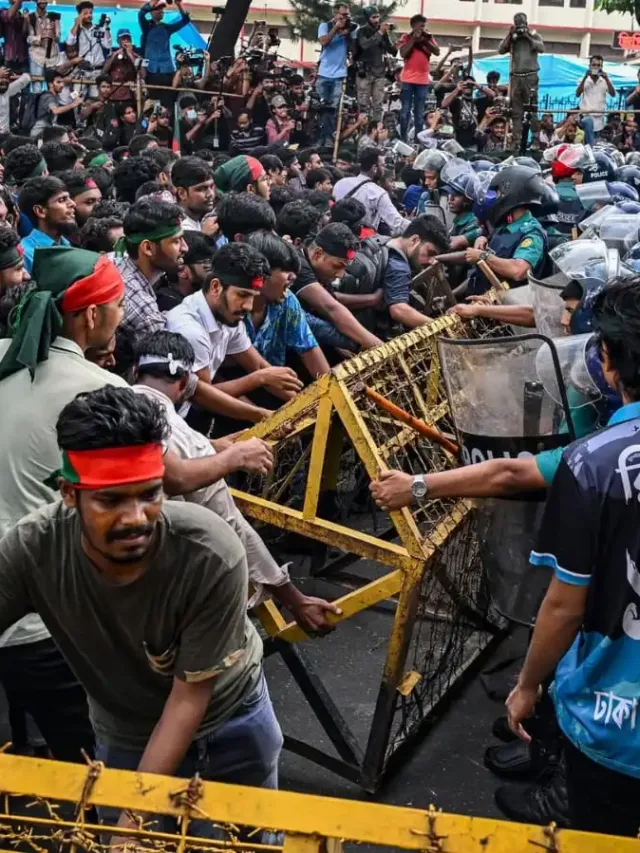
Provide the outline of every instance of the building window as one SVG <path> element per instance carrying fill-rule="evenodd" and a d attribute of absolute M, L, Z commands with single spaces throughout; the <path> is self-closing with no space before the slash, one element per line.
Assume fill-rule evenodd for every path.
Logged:
<path fill-rule="evenodd" d="M 539 6 L 560 7 L 564 7 L 564 0 L 539 0 Z"/>
<path fill-rule="evenodd" d="M 570 8 L 586 8 L 586 0 L 570 0 Z"/>
<path fill-rule="evenodd" d="M 495 3 L 500 4 L 520 5 L 522 4 L 522 0 L 494 0 Z"/>

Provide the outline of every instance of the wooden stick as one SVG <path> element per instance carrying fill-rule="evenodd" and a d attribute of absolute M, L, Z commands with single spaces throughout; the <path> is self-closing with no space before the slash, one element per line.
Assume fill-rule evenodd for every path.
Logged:
<path fill-rule="evenodd" d="M 458 445 L 448 439 L 437 430 L 422 420 L 415 417 L 396 405 L 374 390 L 365 386 L 365 393 L 374 403 L 397 420 L 407 425 L 423 436 L 438 444 L 448 452 L 456 456 L 460 454 L 460 449 Z"/>
<path fill-rule="evenodd" d="M 490 268 L 485 261 L 479 260 L 477 266 L 488 280 L 490 281 L 492 286 L 498 291 L 505 291 L 509 289 Z"/>

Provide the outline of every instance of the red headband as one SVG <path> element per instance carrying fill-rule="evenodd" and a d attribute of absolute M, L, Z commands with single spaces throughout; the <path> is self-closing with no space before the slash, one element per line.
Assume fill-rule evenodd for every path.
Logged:
<path fill-rule="evenodd" d="M 253 182 L 255 182 L 263 175 L 265 170 L 259 160 L 253 157 L 247 156 L 246 160 L 250 170 L 250 172 Z"/>
<path fill-rule="evenodd" d="M 92 274 L 75 282 L 64 292 L 61 302 L 62 313 L 71 313 L 82 310 L 92 305 L 103 305 L 121 298 L 125 291 L 124 280 L 113 262 L 104 256 L 98 260 Z"/>
<path fill-rule="evenodd" d="M 164 476 L 163 449 L 161 444 L 142 445 L 77 451 L 63 451 L 63 465 L 60 474 L 77 488 L 95 490 L 133 483 L 160 479 Z"/>

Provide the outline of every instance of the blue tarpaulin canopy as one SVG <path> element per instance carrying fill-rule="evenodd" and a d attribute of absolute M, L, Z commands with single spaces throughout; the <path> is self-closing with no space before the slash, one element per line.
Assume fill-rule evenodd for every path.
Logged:
<path fill-rule="evenodd" d="M 95 5 L 94 14 L 94 24 L 98 21 L 101 14 L 105 14 L 111 18 L 111 28 L 114 44 L 116 48 L 116 34 L 118 29 L 129 29 L 132 35 L 133 43 L 139 47 L 141 42 L 141 33 L 138 21 L 138 9 L 119 9 L 115 7 Z M 171 37 L 171 44 L 183 47 L 206 48 L 206 42 L 193 24 L 188 24 Z M 48 9 L 61 15 L 61 35 L 64 42 L 78 14 L 74 5 L 59 5 L 50 3 Z M 165 21 L 170 22 L 179 16 L 169 10 L 165 12 Z M 24 5 L 23 9 L 29 12 L 35 11 L 35 4 L 29 3 Z"/>
<path fill-rule="evenodd" d="M 579 100 L 575 98 L 575 91 L 589 65 L 589 60 L 543 53 L 540 57 L 540 80 L 538 101 L 542 108 L 554 108 L 554 101 L 557 106 L 562 102 L 566 109 L 577 105 Z M 619 95 L 621 89 L 629 89 L 637 85 L 638 67 L 614 62 L 605 62 L 605 69 Z M 473 65 L 473 74 L 479 82 L 485 82 L 488 71 L 495 70 L 501 74 L 501 83 L 507 83 L 509 72 L 509 56 L 495 56 L 476 60 Z M 608 98 L 607 109 L 617 109 L 619 102 L 619 97 Z"/>

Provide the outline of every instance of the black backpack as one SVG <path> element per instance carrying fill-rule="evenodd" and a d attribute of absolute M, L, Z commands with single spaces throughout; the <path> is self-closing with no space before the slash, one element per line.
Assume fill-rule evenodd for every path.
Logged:
<path fill-rule="evenodd" d="M 345 275 L 341 280 L 339 290 L 343 293 L 353 295 L 368 295 L 383 287 L 385 273 L 388 261 L 389 253 L 386 245 L 391 238 L 377 235 L 361 241 L 359 249 L 354 260 L 347 269 Z M 382 312 L 372 308 L 352 311 L 359 322 L 370 332 L 377 335 L 383 322 Z"/>
<path fill-rule="evenodd" d="M 32 93 L 22 91 L 20 102 L 18 109 L 17 122 L 19 133 L 28 136 L 36 121 L 37 114 L 40 98 L 43 93 Z"/>

